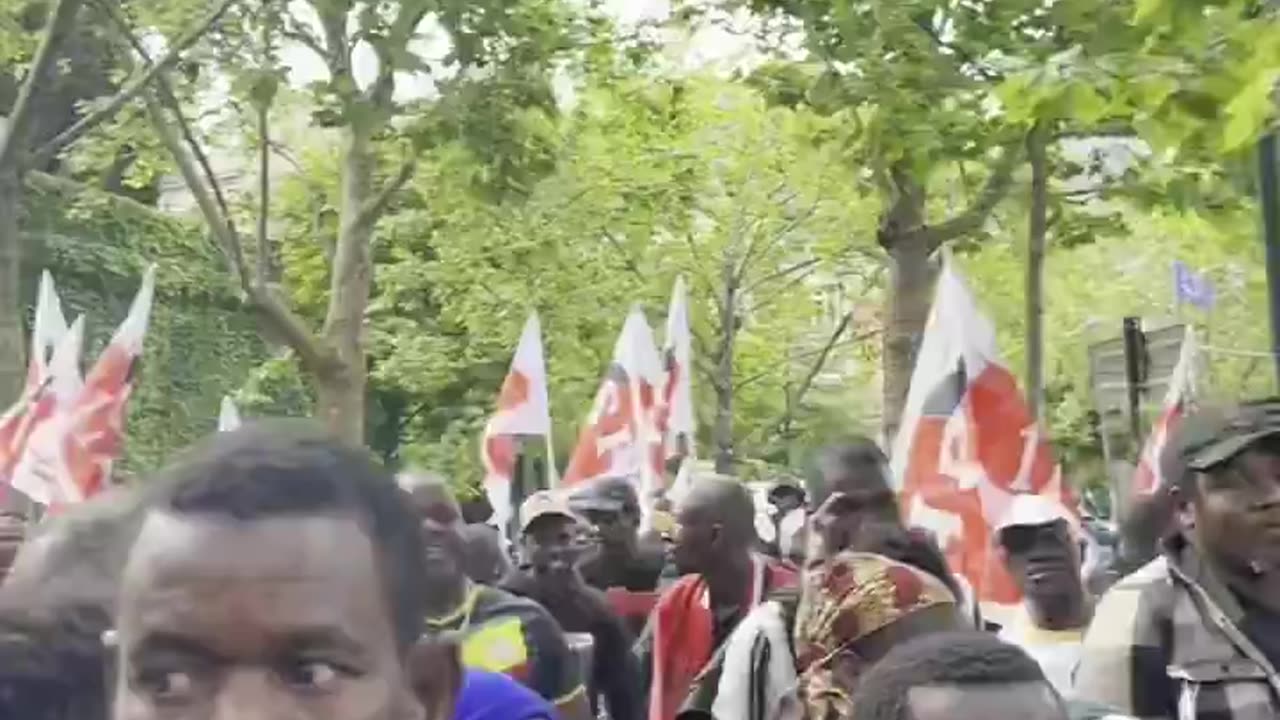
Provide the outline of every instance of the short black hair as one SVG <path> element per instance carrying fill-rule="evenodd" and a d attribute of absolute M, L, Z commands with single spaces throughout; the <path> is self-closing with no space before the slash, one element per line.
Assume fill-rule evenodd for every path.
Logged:
<path fill-rule="evenodd" d="M 7 582 L 0 589 L 0 609 L 23 608 L 34 613 L 51 612 L 66 605 L 95 605 L 113 614 L 121 575 L 134 540 L 161 485 L 156 483 L 129 487 L 116 487 L 44 520 L 39 524 L 15 557 Z"/>
<path fill-rule="evenodd" d="M 106 720 L 109 715 L 109 695 L 107 673 L 110 653 L 102 641 L 103 633 L 110 628 L 110 616 L 104 608 L 95 605 L 59 607 L 54 613 L 43 613 L 38 616 L 11 609 L 0 613 L 0 717 L 28 720 Z"/>
<path fill-rule="evenodd" d="M 344 444 L 312 422 L 275 420 L 249 423 L 236 431 L 220 433 L 205 441 L 160 474 L 167 490 L 157 506 L 175 514 L 218 514 L 242 522 L 272 517 L 335 513 L 353 515 L 367 532 L 377 552 L 386 595 L 401 651 L 408 650 L 420 635 L 426 587 L 424 550 L 418 522 L 406 496 L 390 473 L 365 450 Z"/>
<path fill-rule="evenodd" d="M 945 556 L 933 538 L 922 530 L 905 528 L 900 525 L 880 522 L 864 526 L 860 531 L 855 550 L 877 554 L 911 566 L 930 574 L 946 585 L 955 597 L 958 605 L 964 602 L 965 598 L 957 581 L 951 571 Z"/>
<path fill-rule="evenodd" d="M 816 466 L 818 478 L 808 492 L 816 507 L 830 495 L 831 490 L 826 481 L 827 469 L 836 469 L 855 475 L 871 472 L 888 483 L 885 468 L 888 463 L 888 458 L 877 442 L 867 436 L 855 435 L 833 444 L 823 447 L 818 454 Z"/>
<path fill-rule="evenodd" d="M 1051 687 L 1038 663 L 1018 647 L 1004 643 L 992 634 L 976 631 L 932 633 L 909 641 L 894 649 L 864 675 L 854 696 L 851 716 L 860 720 L 911 720 L 908 698 L 911 688 L 936 685 L 999 685 L 1030 682 L 1039 682 Z"/>

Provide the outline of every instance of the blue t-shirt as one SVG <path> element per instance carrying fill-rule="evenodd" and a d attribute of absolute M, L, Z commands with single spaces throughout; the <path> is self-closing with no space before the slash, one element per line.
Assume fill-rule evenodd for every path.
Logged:
<path fill-rule="evenodd" d="M 504 674 L 475 670 L 466 670 L 463 685 L 454 709 L 453 720 L 555 720 L 557 716 L 552 706 L 535 692 Z"/>

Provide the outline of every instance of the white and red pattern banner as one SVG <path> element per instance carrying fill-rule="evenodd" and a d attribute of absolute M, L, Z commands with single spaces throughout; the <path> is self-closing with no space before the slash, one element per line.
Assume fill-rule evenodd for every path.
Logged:
<path fill-rule="evenodd" d="M 10 468 L 9 483 L 38 503 L 54 507 L 83 501 L 110 486 L 111 466 L 123 451 L 125 408 L 134 386 L 154 298 L 155 267 L 149 267 L 127 315 L 90 371 L 81 380 L 79 364 L 84 321 L 78 319 L 59 341 L 47 366 L 47 376 L 35 391 L 21 400 L 6 418 L 22 416 L 17 434 L 6 442 L 1 467 Z M 52 335 L 37 319 L 33 346 Z M 43 288 L 37 308 L 46 302 Z"/>
<path fill-rule="evenodd" d="M 1178 359 L 1171 376 L 1160 414 L 1156 420 L 1140 454 L 1131 489 L 1131 495 L 1138 497 L 1150 496 L 1166 483 L 1160 463 L 1160 458 L 1172 434 L 1180 423 L 1195 396 L 1199 357 L 1199 346 L 1192 326 L 1187 326 Z"/>
<path fill-rule="evenodd" d="M 695 457 L 696 417 L 694 412 L 692 382 L 692 342 L 687 289 L 683 277 L 677 277 L 669 306 L 662 356 L 663 366 L 663 380 L 658 400 L 656 424 L 665 445 L 666 460 L 676 459 L 680 461 L 679 471 L 671 488 L 670 496 L 674 502 L 686 492 L 690 477 L 689 464 Z"/>
<path fill-rule="evenodd" d="M 603 378 L 587 421 L 583 427 L 563 480 L 563 485 L 570 486 L 604 477 L 629 477 L 638 480 L 642 508 L 653 491 L 661 486 L 665 456 L 662 433 L 658 427 L 657 394 L 663 380 L 662 366 L 651 328 L 637 305 L 629 312 L 615 347 L 612 361 Z"/>
<path fill-rule="evenodd" d="M 547 448 L 547 463 L 549 475 L 555 485 L 555 459 L 552 451 L 551 424 L 547 376 L 540 323 L 536 313 L 531 313 L 525 323 L 509 370 L 500 391 L 495 412 L 487 423 L 481 441 L 481 457 L 485 470 L 484 486 L 490 503 L 494 510 L 493 523 L 504 529 L 514 513 L 511 490 L 521 438 L 535 436 L 544 438 Z"/>
<path fill-rule="evenodd" d="M 905 521 L 934 532 L 953 570 L 965 578 L 992 617 L 1020 601 L 1020 594 L 993 547 L 993 528 L 1005 513 L 1013 497 L 1021 492 L 1043 495 L 1058 501 L 1073 518 L 1076 514 L 1076 500 L 1064 484 L 1048 443 L 1018 389 L 1016 380 L 998 358 L 994 325 L 981 313 L 969 288 L 948 262 L 939 276 L 935 299 L 918 357 L 892 459 Z"/>

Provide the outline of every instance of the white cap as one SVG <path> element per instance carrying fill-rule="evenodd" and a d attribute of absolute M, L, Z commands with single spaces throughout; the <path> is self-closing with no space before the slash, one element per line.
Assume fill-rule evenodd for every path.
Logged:
<path fill-rule="evenodd" d="M 1024 493 L 1015 495 L 994 529 L 997 532 L 1011 527 L 1048 525 L 1063 520 L 1074 529 L 1076 521 L 1061 503 L 1043 495 Z"/>

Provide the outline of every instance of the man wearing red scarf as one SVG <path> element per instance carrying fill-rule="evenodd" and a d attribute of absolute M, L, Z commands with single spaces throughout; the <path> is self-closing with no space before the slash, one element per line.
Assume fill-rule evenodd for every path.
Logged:
<path fill-rule="evenodd" d="M 755 553 L 754 505 L 746 488 L 735 481 L 717 478 L 696 480 L 678 509 L 673 560 L 684 577 L 663 593 L 638 644 L 642 671 L 649 673 L 649 720 L 673 720 L 705 666 L 743 617 L 771 591 L 795 584 L 797 574 L 788 566 Z"/>

